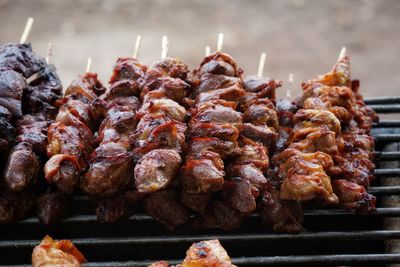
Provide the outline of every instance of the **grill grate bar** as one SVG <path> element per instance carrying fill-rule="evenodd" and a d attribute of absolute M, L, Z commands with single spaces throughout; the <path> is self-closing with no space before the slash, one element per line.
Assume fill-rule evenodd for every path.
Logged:
<path fill-rule="evenodd" d="M 375 230 L 371 231 L 353 231 L 349 232 L 345 231 L 323 232 L 306 232 L 295 235 L 291 234 L 279 234 L 275 233 L 255 234 L 227 234 L 205 235 L 175 236 L 160 236 L 138 237 L 97 238 L 81 238 L 72 240 L 75 245 L 80 246 L 99 246 L 122 245 L 159 244 L 177 244 L 198 242 L 198 240 L 218 239 L 222 242 L 241 242 L 268 241 L 304 241 L 311 240 L 315 241 L 340 240 L 375 240 L 400 239 L 400 230 Z M 11 248 L 33 247 L 41 241 L 39 240 L 13 240 L 11 241 L 0 241 L 0 249 Z"/>
<path fill-rule="evenodd" d="M 376 134 L 378 135 L 374 135 L 373 137 L 376 143 L 377 142 L 396 142 L 400 141 L 400 134 Z"/>
<path fill-rule="evenodd" d="M 375 176 L 380 177 L 384 176 L 395 177 L 400 176 L 400 168 L 394 168 L 390 169 L 388 168 L 386 169 L 375 169 L 374 174 Z"/>
<path fill-rule="evenodd" d="M 303 213 L 306 217 L 311 216 L 357 216 L 354 212 L 340 209 L 315 209 L 311 210 L 307 210 Z M 96 215 L 74 215 L 76 216 L 71 216 L 63 220 L 62 223 L 96 223 L 97 219 Z M 371 214 L 362 215 L 363 216 L 378 216 L 383 217 L 400 216 L 400 208 L 377 208 L 376 212 Z M 132 222 L 153 221 L 153 218 L 145 214 L 135 214 L 130 217 L 127 221 Z M 30 224 L 38 224 L 39 222 L 36 217 L 31 217 L 24 220 L 17 222 L 17 224 L 23 224 L 21 225 Z M 251 215 L 251 217 L 256 218 L 260 217 L 257 213 Z M 399 194 L 400 192 L 400 187 L 396 189 Z M 389 190 L 389 189 L 385 189 L 382 191 Z M 373 193 L 376 194 L 376 192 Z"/>
<path fill-rule="evenodd" d="M 396 263 L 400 262 L 400 254 L 343 254 L 339 255 L 327 255 L 293 256 L 279 256 L 267 257 L 269 256 L 254 257 L 232 258 L 233 263 L 241 266 L 252 265 L 268 265 L 272 264 L 276 265 L 287 264 L 296 264 L 319 265 L 337 264 L 340 265 L 344 264 L 367 263 Z M 86 267 L 106 267 L 110 266 L 117 267 L 146 267 L 155 261 L 144 260 L 146 261 L 136 261 L 114 262 L 90 262 L 83 265 Z M 168 260 L 169 264 L 179 264 L 183 260 Z M 14 265 L 14 267 L 28 267 L 31 265 Z M 0 265 L 0 267 L 5 267 L 4 265 Z"/>
<path fill-rule="evenodd" d="M 379 97 L 374 97 L 364 98 L 364 102 L 369 105 L 372 104 L 400 104 L 400 96 L 383 96 Z"/>
<path fill-rule="evenodd" d="M 400 104 L 390 104 L 388 105 L 370 105 L 368 106 L 377 112 L 380 113 L 399 113 L 400 111 Z"/>
<path fill-rule="evenodd" d="M 400 121 L 398 120 L 383 120 L 373 125 L 375 126 L 372 127 L 377 128 L 381 128 L 396 127 L 400 127 Z"/>
<path fill-rule="evenodd" d="M 387 152 L 375 151 L 374 154 L 377 158 L 379 160 L 400 160 L 400 152 L 398 151 L 393 151 Z"/>

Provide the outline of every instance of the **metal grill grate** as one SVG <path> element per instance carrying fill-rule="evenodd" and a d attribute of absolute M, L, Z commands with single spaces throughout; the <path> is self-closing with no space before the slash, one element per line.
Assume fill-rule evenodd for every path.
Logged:
<path fill-rule="evenodd" d="M 56 238 L 67 238 L 72 240 L 86 256 L 90 262 L 84 266 L 146 266 L 155 260 L 170 259 L 171 264 L 178 263 L 178 259 L 184 258 L 186 249 L 195 241 L 218 238 L 238 266 L 287 266 L 295 264 L 299 266 L 336 266 L 340 265 L 363 266 L 381 266 L 392 263 L 400 263 L 400 254 L 391 254 L 391 251 L 385 250 L 385 241 L 400 239 L 400 230 L 385 229 L 385 219 L 400 217 L 400 207 L 389 207 L 384 205 L 384 199 L 400 195 L 400 185 L 386 184 L 385 179 L 400 178 L 400 168 L 381 168 L 384 162 L 400 162 L 400 151 L 386 151 L 389 143 L 400 141 L 400 120 L 384 120 L 375 125 L 373 132 L 376 142 L 376 157 L 378 161 L 378 168 L 375 172 L 377 179 L 369 191 L 378 196 L 378 208 L 376 214 L 360 216 L 347 211 L 336 209 L 306 209 L 304 226 L 309 231 L 297 235 L 268 233 L 260 225 L 258 215 L 254 214 L 239 230 L 229 233 L 218 231 L 194 232 L 189 229 L 180 229 L 176 232 L 170 233 L 148 216 L 143 214 L 134 215 L 126 221 L 111 225 L 97 224 L 91 202 L 84 196 L 77 196 L 74 200 L 74 215 L 56 225 L 46 228 L 40 224 L 36 218 L 30 218 L 11 225 L 0 225 L 0 264 L 16 266 L 29 266 L 32 249 L 46 233 Z M 380 113 L 400 113 L 400 97 L 380 97 L 367 99 L 364 101 Z"/>

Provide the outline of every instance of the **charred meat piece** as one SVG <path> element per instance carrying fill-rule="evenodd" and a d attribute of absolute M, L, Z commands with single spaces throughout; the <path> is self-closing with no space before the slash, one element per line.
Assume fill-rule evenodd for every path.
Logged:
<path fill-rule="evenodd" d="M 22 101 L 24 114 L 28 113 L 32 114 L 37 113 L 45 114 L 47 117 L 54 118 L 57 112 L 56 101 L 59 100 L 62 95 L 62 85 L 55 68 L 53 65 L 48 65 L 42 70 L 38 73 L 38 77 L 30 83 L 24 92 Z"/>
<path fill-rule="evenodd" d="M 176 150 L 168 149 L 155 149 L 143 156 L 139 162 L 135 167 L 134 174 L 136 187 L 139 192 L 146 193 L 150 193 L 159 191 L 164 189 L 171 183 L 175 176 L 180 166 L 182 160 L 180 155 Z"/>
<path fill-rule="evenodd" d="M 118 58 L 113 70 L 113 74 L 109 81 L 111 85 L 112 84 L 122 80 L 127 80 L 136 81 L 141 79 L 144 77 L 147 70 L 147 67 L 139 62 L 137 59 L 133 58 Z"/>
<path fill-rule="evenodd" d="M 96 212 L 98 221 L 102 223 L 111 223 L 116 222 L 127 216 L 129 214 L 128 209 L 128 205 L 127 201 L 125 197 L 121 195 L 117 195 L 112 197 L 100 200 L 97 205 Z"/>
<path fill-rule="evenodd" d="M 150 83 L 147 83 L 144 87 L 141 93 L 141 97 L 143 100 L 143 102 L 147 102 L 152 99 L 158 99 L 162 97 L 172 100 L 176 102 L 181 103 L 183 99 L 187 94 L 188 90 L 190 89 L 190 85 L 182 79 L 178 78 L 173 78 L 169 76 L 164 76 L 156 79 Z"/>
<path fill-rule="evenodd" d="M 154 70 L 161 74 L 163 76 L 168 76 L 174 78 L 178 78 L 182 80 L 186 80 L 187 76 L 188 71 L 189 73 L 188 67 L 186 64 L 182 63 L 179 59 L 175 58 L 168 57 L 159 61 L 155 61 L 150 67 L 150 69 Z"/>
<path fill-rule="evenodd" d="M 265 191 L 260 202 L 260 216 L 263 224 L 269 229 L 275 232 L 280 232 L 297 233 L 303 230 L 303 228 L 301 225 L 303 221 L 303 212 L 300 203 L 297 201 L 280 200 L 279 196 L 279 192 L 271 187 Z"/>
<path fill-rule="evenodd" d="M 180 202 L 190 209 L 201 214 L 205 212 L 210 199 L 212 194 L 211 193 L 195 194 L 186 193 L 188 192 L 185 190 L 181 190 L 180 197 Z"/>
<path fill-rule="evenodd" d="M 338 204 L 338 198 L 333 192 L 330 178 L 327 173 L 333 167 L 333 163 L 332 159 L 329 155 L 322 152 L 308 153 L 303 153 L 293 149 L 287 149 L 278 155 L 276 159 L 279 164 L 278 176 L 283 180 L 280 190 L 280 198 L 284 200 L 293 200 L 306 201 L 316 198 L 326 204 Z"/>
<path fill-rule="evenodd" d="M 180 177 L 180 181 L 185 191 L 190 194 L 197 194 L 204 193 L 213 192 L 221 190 L 224 183 L 224 173 L 223 169 L 218 168 L 211 159 L 195 159 L 187 158 L 186 164 L 182 167 Z"/>
<path fill-rule="evenodd" d="M 39 160 L 35 154 L 32 149 L 32 145 L 26 142 L 22 142 L 15 146 L 12 150 L 9 156 L 4 172 L 4 180 L 8 187 L 13 191 L 20 191 L 33 184 L 36 182 L 40 167 Z"/>
<path fill-rule="evenodd" d="M 144 200 L 144 208 L 147 214 L 148 214 L 171 230 L 178 226 L 182 225 L 187 222 L 189 218 L 188 209 L 178 201 L 174 192 L 170 191 L 161 191 L 148 195 Z"/>
<path fill-rule="evenodd" d="M 253 164 L 255 166 L 263 172 L 267 170 L 269 166 L 269 161 L 268 152 L 265 146 L 259 143 L 253 141 L 247 138 L 241 138 L 240 141 L 241 144 L 240 151 L 234 160 L 233 165 Z"/>
<path fill-rule="evenodd" d="M 38 199 L 37 206 L 37 215 L 39 219 L 42 224 L 49 225 L 58 222 L 68 216 L 70 212 L 72 204 L 72 196 L 64 193 L 58 192 L 54 192 L 48 191 Z"/>
<path fill-rule="evenodd" d="M 51 121 L 47 118 L 41 114 L 37 114 L 33 115 L 24 115 L 21 119 L 17 121 L 17 132 L 18 134 L 16 138 L 16 142 L 20 143 L 25 142 L 29 143 L 32 147 L 33 151 L 39 156 L 46 155 L 47 139 L 47 134 L 48 126 L 50 125 Z"/>
<path fill-rule="evenodd" d="M 256 188 L 252 186 L 248 180 L 243 180 L 239 178 L 232 178 L 224 183 L 224 187 L 221 194 L 223 199 L 229 204 L 229 206 L 238 211 L 243 215 L 250 215 L 256 208 L 256 199 L 258 196 L 259 192 Z"/>
<path fill-rule="evenodd" d="M 132 181 L 133 177 L 132 152 L 127 151 L 126 147 L 119 143 L 110 142 L 102 145 L 95 149 L 89 159 L 89 170 L 85 173 L 80 186 L 84 192 L 90 195 L 100 197 L 108 197 L 113 195 L 116 193 L 126 189 L 127 185 Z"/>
<path fill-rule="evenodd" d="M 14 119 L 20 118 L 22 115 L 22 108 L 21 104 L 23 92 L 27 89 L 27 83 L 24 77 L 19 73 L 15 71 L 11 70 L 0 71 L 0 107 L 4 107 L 12 117 Z"/>
<path fill-rule="evenodd" d="M 273 102 L 277 101 L 276 100 L 275 89 L 282 86 L 282 82 L 280 81 L 276 81 L 272 79 L 265 77 L 253 76 L 249 76 L 244 79 L 243 84 L 243 88 L 248 92 L 256 93 L 260 93 L 264 96 L 262 97 L 269 99 Z"/>
<path fill-rule="evenodd" d="M 49 266 L 54 266 L 77 267 L 81 267 L 86 260 L 82 253 L 76 248 L 70 240 L 63 240 L 57 241 L 53 240 L 50 236 L 46 236 L 39 245 L 34 248 L 32 255 L 32 267 Z"/>
<path fill-rule="evenodd" d="M 376 209 L 376 198 L 366 192 L 365 187 L 349 181 L 341 179 L 332 181 L 335 193 L 339 196 L 340 206 L 346 209 L 356 210 L 357 213 L 364 214 L 368 214 L 373 213 Z"/>
<path fill-rule="evenodd" d="M 233 265 L 229 256 L 218 240 L 209 240 L 207 241 L 203 241 L 193 244 L 186 253 L 186 257 L 182 263 L 181 267 L 209 266 L 222 267 L 236 267 Z"/>
<path fill-rule="evenodd" d="M 102 109 L 101 104 L 94 104 L 98 97 L 105 92 L 105 89 L 97 78 L 97 74 L 91 73 L 87 73 L 70 84 L 65 93 L 64 97 L 60 102 L 62 105 L 57 115 L 55 122 L 51 124 L 48 130 L 48 142 L 47 153 L 50 158 L 45 167 L 45 176 L 48 182 L 56 184 L 60 190 L 64 190 L 65 193 L 71 193 L 73 189 L 77 186 L 81 172 L 85 169 L 87 165 L 86 161 L 94 147 L 94 138 L 93 133 L 99 123 L 102 111 L 96 109 Z"/>
<path fill-rule="evenodd" d="M 32 50 L 31 44 L 22 44 L 11 43 L 0 46 L 0 70 L 12 70 L 22 74 L 26 78 L 28 78 L 41 70 L 45 67 L 45 61 L 41 58 L 36 55 Z"/>
<path fill-rule="evenodd" d="M 35 205 L 36 201 L 36 197 L 35 193 L 31 190 L 26 190 L 19 192 L 12 192 L 7 188 L 3 188 L 0 193 L 0 224 L 5 224 L 17 221 L 27 216 L 31 212 Z"/>
<path fill-rule="evenodd" d="M 195 87 L 193 94 L 193 97 L 195 97 L 201 93 L 217 89 L 215 88 L 223 89 L 221 88 L 239 87 L 239 89 L 242 85 L 242 81 L 240 78 L 231 76 L 217 74 L 209 73 L 204 73 L 198 82 L 199 86 Z"/>
<path fill-rule="evenodd" d="M 231 177 L 239 177 L 250 182 L 250 184 L 262 192 L 264 190 L 268 183 L 268 181 L 260 169 L 258 168 L 253 164 L 246 164 L 242 165 L 234 165 L 233 168 L 228 168 L 230 178 Z"/>
<path fill-rule="evenodd" d="M 82 169 L 78 161 L 79 159 L 75 156 L 67 154 L 56 154 L 49 159 L 46 163 L 44 167 L 44 172 L 46 180 L 50 183 L 55 183 L 60 190 L 66 193 L 72 193 L 76 187 L 78 182 L 80 178 L 80 173 Z"/>

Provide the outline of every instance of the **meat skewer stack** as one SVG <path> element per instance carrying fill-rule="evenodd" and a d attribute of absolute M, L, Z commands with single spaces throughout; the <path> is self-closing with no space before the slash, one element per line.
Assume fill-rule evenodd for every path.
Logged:
<path fill-rule="evenodd" d="M 65 92 L 63 98 L 59 101 L 61 106 L 54 122 L 49 126 L 48 133 L 48 140 L 47 153 L 50 158 L 46 163 L 44 169 L 46 180 L 51 184 L 55 184 L 60 191 L 66 193 L 72 193 L 76 188 L 80 180 L 80 176 L 87 166 L 87 160 L 94 147 L 94 138 L 93 134 L 96 130 L 101 119 L 102 109 L 102 103 L 98 103 L 99 96 L 105 92 L 105 88 L 97 78 L 97 74 L 89 72 L 89 69 L 85 74 L 72 82 Z"/>
<path fill-rule="evenodd" d="M 82 180 L 81 187 L 85 193 L 89 194 L 91 197 L 98 198 L 98 205 L 96 211 L 99 221 L 104 222 L 113 222 L 118 220 L 127 214 L 127 202 L 123 192 L 133 183 L 133 173 L 134 169 L 133 160 L 133 155 L 130 144 L 129 137 L 134 131 L 137 125 L 136 112 L 140 106 L 140 101 L 138 98 L 142 87 L 141 83 L 145 77 L 147 67 L 139 62 L 136 58 L 119 58 L 114 68 L 113 74 L 110 80 L 110 87 L 104 96 L 107 106 L 107 110 L 105 118 L 100 126 L 96 142 L 99 144 L 89 158 L 89 167 Z M 134 52 L 137 56 L 138 45 Z"/>
<path fill-rule="evenodd" d="M 359 104 L 355 105 L 356 101 L 351 86 L 349 63 L 349 57 L 342 53 L 332 72 L 302 84 L 304 92 L 298 103 L 302 107 L 294 116 L 295 125 L 291 133 L 288 148 L 275 157 L 275 161 L 279 168 L 277 174 L 282 181 L 280 188 L 280 198 L 286 200 L 298 200 L 303 202 L 314 199 L 324 205 L 340 205 L 346 208 L 353 209 L 361 213 L 369 213 L 375 211 L 375 197 L 365 192 L 372 178 L 372 173 L 374 166 L 372 162 L 373 141 L 369 135 L 370 124 L 375 120 L 376 116 L 372 111 L 365 108 L 361 99 L 358 100 Z M 370 121 L 369 127 L 359 128 L 362 122 Z M 331 178 L 336 180 L 331 183 Z"/>
<path fill-rule="evenodd" d="M 262 70 L 265 58 L 265 54 L 261 54 L 258 76 L 249 76 L 244 81 L 244 87 L 246 94 L 241 101 L 241 109 L 243 113 L 243 126 L 241 132 L 241 145 L 242 152 L 234 164 L 232 174 L 250 182 L 255 189 L 256 196 L 261 195 L 258 204 L 260 214 L 263 224 L 273 231 L 278 232 L 298 232 L 302 230 L 301 223 L 303 219 L 303 214 L 300 203 L 296 201 L 286 201 L 279 199 L 279 187 L 268 169 L 272 169 L 269 161 L 268 156 L 276 153 L 279 135 L 282 131 L 279 122 L 279 117 L 275 105 L 276 101 L 275 90 L 282 85 L 282 81 L 276 81 L 272 79 L 262 77 Z M 238 202 L 246 203 L 243 200 Z"/>
<path fill-rule="evenodd" d="M 218 228 L 226 230 L 231 230 L 239 226 L 243 217 L 249 215 L 256 207 L 249 183 L 240 184 L 234 180 L 225 181 L 225 168 L 224 160 L 232 159 L 239 151 L 238 139 L 242 124 L 242 115 L 236 109 L 240 99 L 245 93 L 241 76 L 242 70 L 238 68 L 236 62 L 228 55 L 220 52 L 220 46 L 218 51 L 204 58 L 199 68 L 194 74 L 197 78 L 192 94 L 195 106 L 191 111 L 191 115 L 187 137 L 189 145 L 185 163 L 181 170 L 180 181 L 182 186 L 181 201 L 188 207 L 199 214 L 194 223 L 197 227 Z M 244 190 L 243 195 L 236 195 L 238 190 Z M 250 211 L 247 206 L 248 200 L 252 201 Z M 241 203 L 241 196 L 246 202 Z M 236 196 L 240 199 L 235 199 Z"/>
<path fill-rule="evenodd" d="M 131 143 L 134 149 L 135 160 L 136 164 L 134 172 L 135 184 L 137 192 L 146 196 L 143 201 L 145 211 L 154 218 L 171 228 L 185 223 L 189 219 L 187 210 L 176 198 L 173 185 L 182 160 L 182 153 L 186 150 L 185 139 L 186 123 L 186 109 L 181 105 L 190 85 L 185 81 L 188 73 L 187 65 L 183 64 L 179 59 L 167 57 L 167 40 L 164 36 L 162 59 L 153 63 L 147 71 L 145 83 L 141 95 L 142 105 L 137 114 L 139 119 L 137 129 L 131 137 Z"/>
<path fill-rule="evenodd" d="M 2 195 L 0 201 L 2 212 L 0 221 L 4 223 L 16 220 L 25 216 L 35 205 L 36 197 L 43 192 L 38 176 L 42 174 L 41 170 L 46 159 L 47 131 L 48 126 L 54 118 L 57 108 L 54 102 L 60 98 L 62 91 L 62 86 L 54 67 L 33 53 L 30 44 L 9 44 L 1 47 L 1 74 L 7 86 L 1 87 L 1 93 L 4 97 L 4 106 L 13 109 L 14 119 L 18 119 L 15 123 L 17 137 L 10 143 L 15 145 L 11 150 L 10 154 L 5 153 L 8 157 L 4 171 L 4 183 L 7 188 L 2 188 Z M 25 42 L 33 20 L 29 19 L 22 38 L 20 42 Z M 17 71 L 22 74 L 18 79 Z M 43 213 L 38 212 L 39 219 Z"/>

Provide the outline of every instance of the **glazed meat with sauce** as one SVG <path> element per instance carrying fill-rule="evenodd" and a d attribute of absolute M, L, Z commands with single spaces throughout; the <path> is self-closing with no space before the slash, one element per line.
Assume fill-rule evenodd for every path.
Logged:
<path fill-rule="evenodd" d="M 79 267 L 83 265 L 81 264 L 87 261 L 86 260 L 82 253 L 76 248 L 70 240 L 61 240 L 57 241 L 53 240 L 50 236 L 46 236 L 39 245 L 34 248 L 32 255 L 32 267 L 49 266 Z"/>
<path fill-rule="evenodd" d="M 135 181 L 136 187 L 139 192 L 146 193 L 150 193 L 162 190 L 166 188 L 173 180 L 180 166 L 181 161 L 181 157 L 176 150 L 168 149 L 155 149 L 143 156 L 135 167 L 134 173 L 135 177 Z"/>

